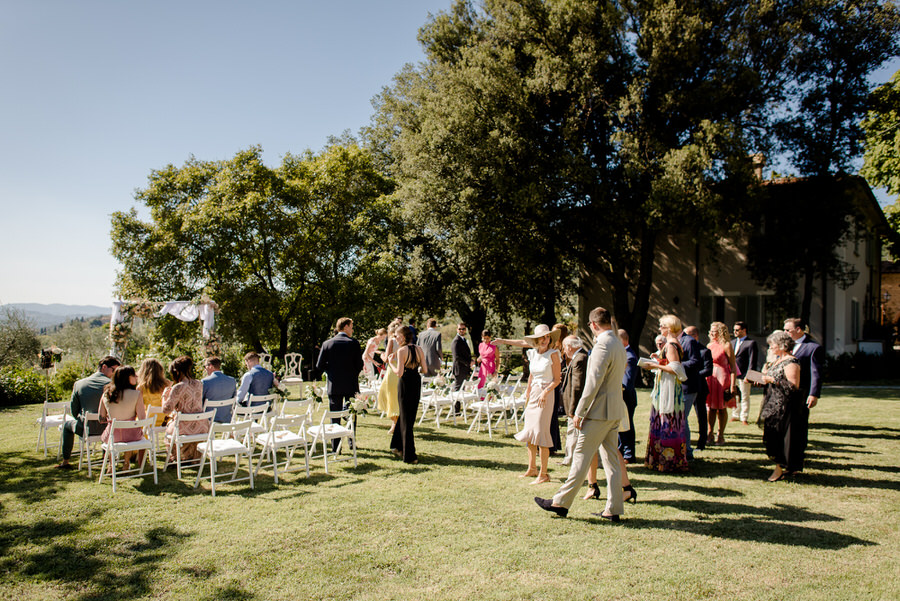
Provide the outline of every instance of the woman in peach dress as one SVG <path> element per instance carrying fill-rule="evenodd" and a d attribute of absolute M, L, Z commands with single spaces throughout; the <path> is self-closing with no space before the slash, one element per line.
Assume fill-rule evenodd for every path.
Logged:
<path fill-rule="evenodd" d="M 708 411 L 708 425 L 709 429 L 707 441 L 712 444 L 716 421 L 719 420 L 717 437 L 714 444 L 721 445 L 725 443 L 724 432 L 728 419 L 728 409 L 736 407 L 736 395 L 738 391 L 736 380 L 736 365 L 733 347 L 729 342 L 730 337 L 726 325 L 721 322 L 713 322 L 710 327 L 709 335 L 710 341 L 707 347 L 711 352 L 713 363 L 713 374 L 707 377 L 709 392 L 706 403 Z"/>
<path fill-rule="evenodd" d="M 168 415 L 173 412 L 192 413 L 201 413 L 203 408 L 202 389 L 202 382 L 193 378 L 193 362 L 190 357 L 182 356 L 172 362 L 169 367 L 169 372 L 176 384 L 165 389 L 162 394 L 163 408 Z M 209 432 L 209 421 L 201 420 L 180 423 L 180 434 L 197 434 Z M 200 456 L 197 450 L 197 442 L 183 445 L 181 453 L 182 461 L 196 459 Z M 172 443 L 175 425 L 175 419 L 168 423 L 166 434 L 169 457 L 169 461 L 175 461 L 174 449 Z"/>

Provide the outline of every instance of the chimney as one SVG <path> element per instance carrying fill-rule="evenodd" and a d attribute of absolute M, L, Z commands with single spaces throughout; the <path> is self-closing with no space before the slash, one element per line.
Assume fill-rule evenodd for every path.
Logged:
<path fill-rule="evenodd" d="M 750 156 L 753 167 L 755 175 L 759 181 L 763 181 L 763 172 L 766 161 L 765 155 L 761 153 L 757 153 Z"/>

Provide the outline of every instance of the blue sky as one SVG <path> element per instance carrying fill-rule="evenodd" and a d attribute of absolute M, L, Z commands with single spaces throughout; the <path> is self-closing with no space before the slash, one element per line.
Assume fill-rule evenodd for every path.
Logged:
<path fill-rule="evenodd" d="M 423 59 L 415 34 L 430 14 L 449 9 L 452 0 L 219 1 L 7 0 L 0 23 L 0 71 L 3 83 L 0 107 L 0 201 L 5 225 L 0 241 L 0 303 L 28 302 L 108 305 L 112 300 L 116 263 L 109 254 L 109 214 L 134 206 L 133 191 L 144 186 L 151 169 L 182 163 L 192 155 L 205 160 L 225 159 L 249 145 L 262 145 L 267 163 L 275 165 L 285 153 L 322 149 L 329 136 L 366 126 L 372 113 L 371 100 L 406 63 Z"/>
<path fill-rule="evenodd" d="M 170 163 L 181 164 L 192 155 L 205 160 L 225 159 L 249 145 L 262 145 L 268 164 L 276 164 L 284 153 L 321 149 L 329 136 L 366 126 L 372 112 L 370 101 L 403 65 L 423 58 L 415 35 L 429 14 L 448 9 L 452 0 L 227 1 L 6 0 L 0 25 L 0 72 L 4 88 L 0 100 L 0 198 L 5 227 L 0 238 L 0 303 L 28 302 L 108 305 L 112 299 L 116 265 L 109 253 L 109 214 L 134 206 L 133 191 L 144 186 L 150 171 Z M 873 80 L 886 81 L 897 67 L 897 62 L 877 73 Z"/>

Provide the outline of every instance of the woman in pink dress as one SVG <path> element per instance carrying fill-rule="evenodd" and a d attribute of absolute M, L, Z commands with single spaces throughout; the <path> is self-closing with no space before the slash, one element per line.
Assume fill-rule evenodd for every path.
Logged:
<path fill-rule="evenodd" d="M 112 424 L 112 420 L 129 421 L 146 418 L 146 413 L 142 395 L 140 391 L 136 390 L 137 378 L 135 371 L 132 366 L 118 366 L 115 371 L 111 382 L 106 385 L 101 401 L 99 413 L 101 422 L 107 422 L 106 428 L 101 435 L 101 440 L 105 443 L 109 442 Z M 117 429 L 114 442 L 131 442 L 139 440 L 143 437 L 143 428 L 128 428 L 126 429 Z M 132 452 L 124 453 L 123 459 L 124 469 L 129 470 Z M 143 451 L 138 458 L 139 463 L 143 458 Z"/>
<path fill-rule="evenodd" d="M 483 330 L 482 335 L 482 341 L 479 345 L 478 349 L 479 353 L 478 361 L 479 365 L 479 374 L 478 389 L 484 389 L 487 379 L 493 377 L 497 372 L 497 365 L 498 351 L 497 346 L 491 341 L 491 334 L 489 330 Z"/>
<path fill-rule="evenodd" d="M 717 416 L 719 421 L 718 432 L 715 444 L 720 445 L 724 444 L 724 432 L 728 418 L 728 409 L 736 406 L 735 396 L 737 393 L 735 356 L 732 345 L 728 342 L 730 337 L 726 325 L 721 322 L 713 322 L 710 327 L 709 335 L 710 341 L 707 347 L 711 352 L 713 363 L 713 374 L 707 377 L 709 392 L 706 403 L 708 411 L 708 440 L 712 444 Z"/>
<path fill-rule="evenodd" d="M 163 409 L 168 415 L 174 412 L 191 413 L 201 413 L 203 408 L 202 389 L 202 382 L 193 378 L 193 360 L 187 356 L 182 356 L 173 361 L 169 367 L 169 371 L 175 384 L 163 390 Z M 198 434 L 208 432 L 210 424 L 206 420 L 182 422 L 179 427 L 180 434 Z M 182 461 L 190 460 L 201 457 L 197 450 L 197 442 L 183 445 L 181 452 Z M 175 462 L 175 450 L 171 444 L 173 438 L 175 423 L 174 419 L 168 423 L 166 432 L 170 462 Z"/>

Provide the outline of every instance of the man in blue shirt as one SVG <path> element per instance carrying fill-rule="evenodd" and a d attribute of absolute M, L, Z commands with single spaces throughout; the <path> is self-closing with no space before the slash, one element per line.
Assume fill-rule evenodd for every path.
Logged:
<path fill-rule="evenodd" d="M 236 380 L 232 377 L 224 374 L 221 370 L 221 359 L 217 357 L 210 357 L 205 360 L 204 364 L 207 375 L 201 380 L 203 388 L 203 396 L 204 400 L 219 401 L 235 398 L 236 393 Z M 226 423 L 231 421 L 232 407 L 218 407 L 215 422 Z"/>
<path fill-rule="evenodd" d="M 255 395 L 260 396 L 269 394 L 269 389 L 273 387 L 275 380 L 274 374 L 259 364 L 259 355 L 254 352 L 249 352 L 244 356 L 244 361 L 248 371 L 243 375 L 237 395 L 238 400 L 237 402 L 245 406 L 249 404 L 249 395 Z M 256 402 L 257 405 L 262 403 Z"/>

